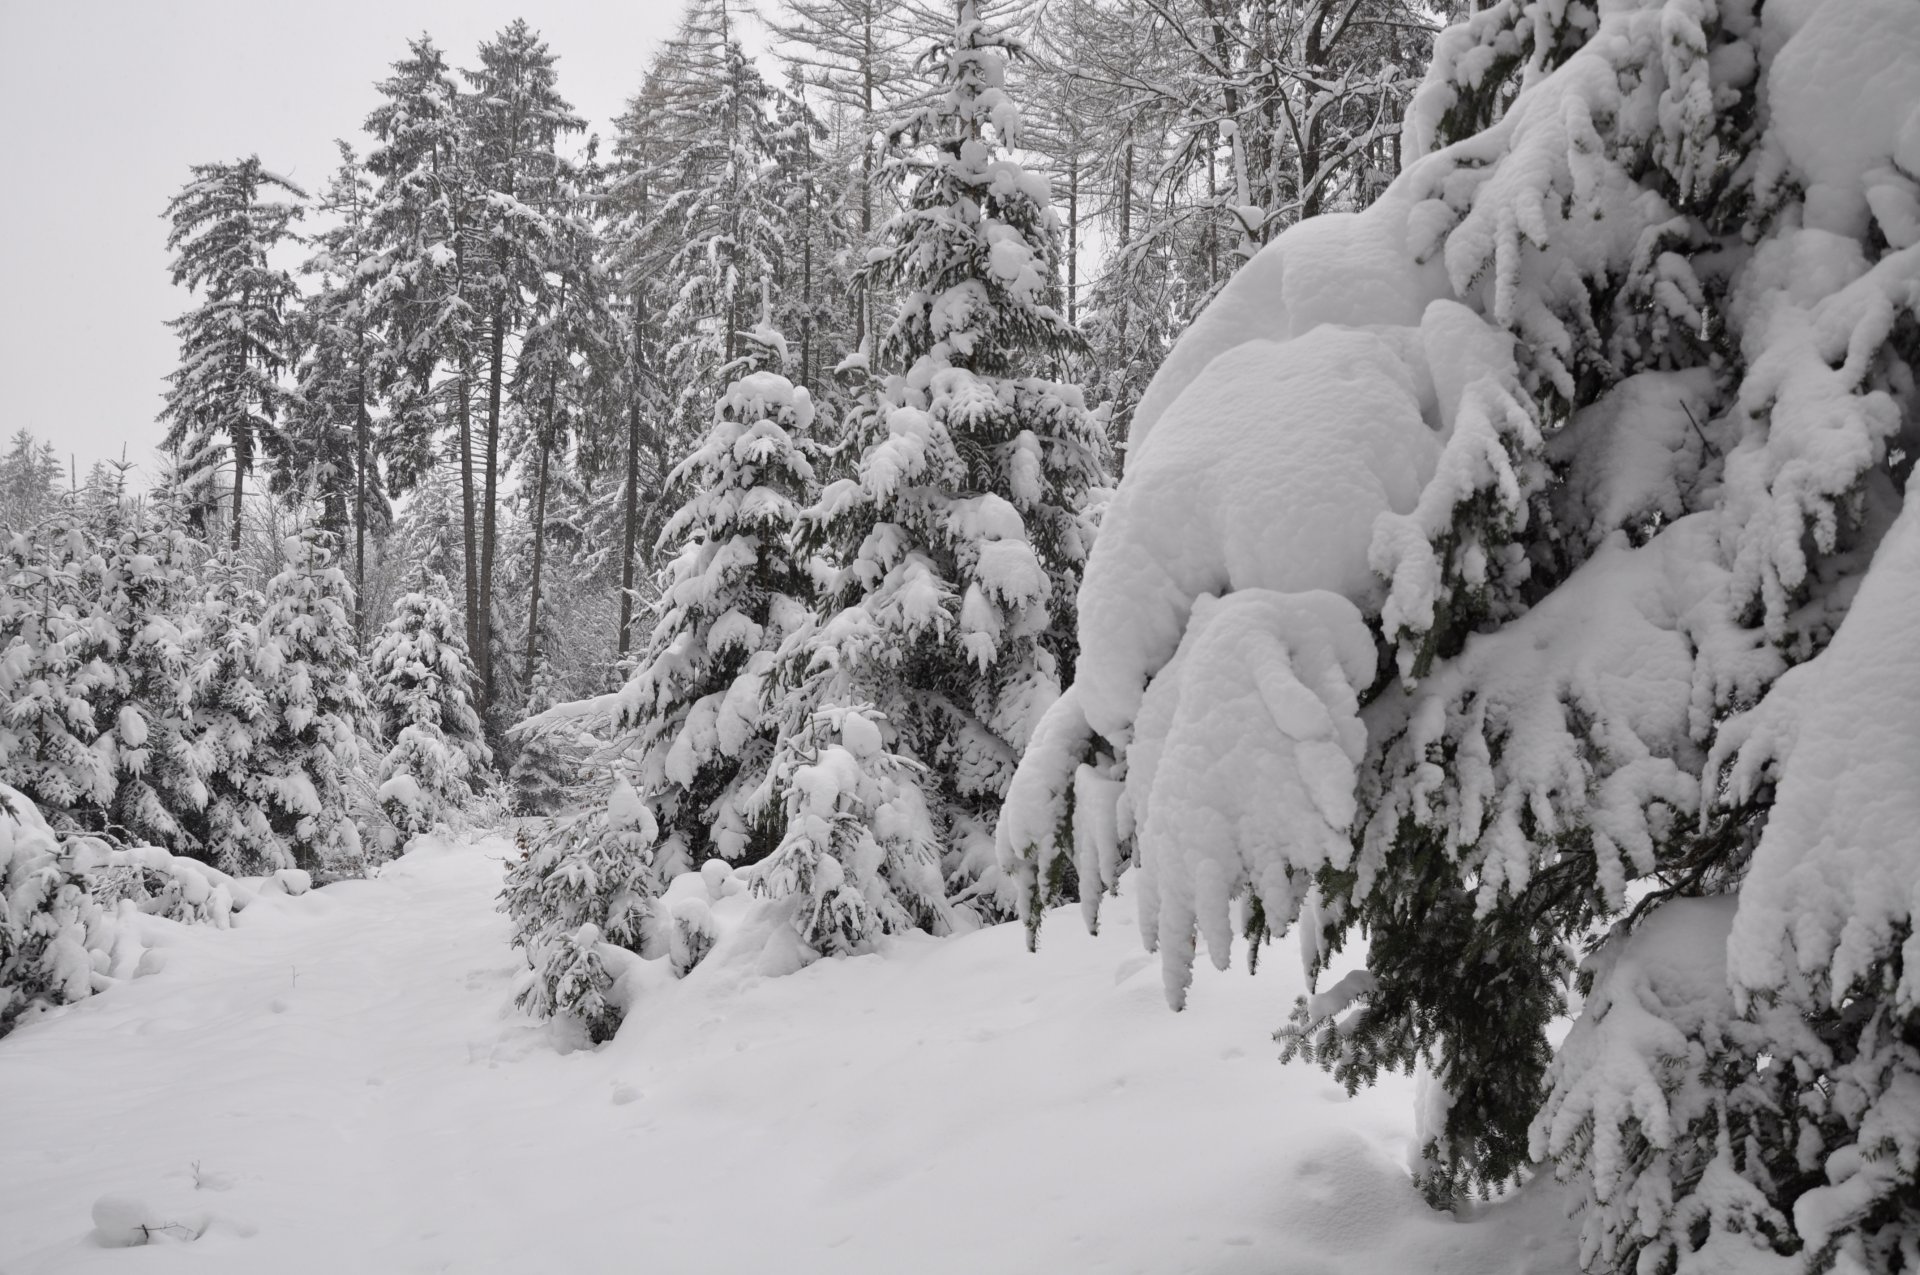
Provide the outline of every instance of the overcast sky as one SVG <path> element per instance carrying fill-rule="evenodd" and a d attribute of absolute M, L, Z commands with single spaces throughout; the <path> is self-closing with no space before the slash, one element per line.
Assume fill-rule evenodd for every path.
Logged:
<path fill-rule="evenodd" d="M 155 419 L 176 349 L 164 322 L 186 308 L 189 298 L 169 285 L 162 212 L 192 163 L 240 158 L 250 153 L 313 193 L 334 163 L 334 137 L 360 143 L 359 126 L 375 104 L 374 84 L 422 29 L 432 34 L 455 66 L 472 66 L 478 42 L 519 15 L 530 20 L 558 56 L 560 90 L 604 137 L 622 102 L 637 89 L 647 56 L 679 18 L 678 0 L 177 0 L 0 0 L 0 239 L 0 431 L 8 438 L 23 425 L 77 458 L 80 468 L 122 452 L 144 464 L 162 435 Z"/>

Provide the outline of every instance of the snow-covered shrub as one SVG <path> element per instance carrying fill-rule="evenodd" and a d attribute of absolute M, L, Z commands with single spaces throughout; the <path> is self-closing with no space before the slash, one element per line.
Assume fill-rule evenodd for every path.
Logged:
<path fill-rule="evenodd" d="M 118 847 L 95 835 L 55 832 L 24 793 L 0 784 L 0 1036 L 35 1005 L 59 1005 L 81 1000 L 124 978 L 158 969 L 157 959 L 146 954 L 140 918 L 155 917 L 182 923 L 228 926 L 231 913 L 252 897 L 253 891 L 207 865 L 149 846 Z M 290 884 L 294 892 L 306 888 L 304 878 Z"/>
<path fill-rule="evenodd" d="M 900 298 L 893 322 L 863 364 L 873 371 L 846 423 L 846 446 L 858 456 L 854 473 L 830 483 L 804 519 L 836 565 L 824 602 L 828 617 L 810 637 L 805 663 L 830 662 L 840 675 L 816 705 L 871 705 L 884 721 L 888 748 L 925 768 L 919 780 L 949 886 L 988 917 L 1011 916 L 1016 903 L 992 853 L 994 821 L 1017 761 L 1041 715 L 1072 676 L 1075 656 L 1073 600 L 1087 552 L 1089 494 L 1106 483 L 1104 428 L 1077 388 L 1044 375 L 1079 339 L 1051 302 L 1060 236 L 1046 181 L 1010 156 L 1021 145 L 1020 116 L 1005 87 L 1012 37 L 983 23 L 974 4 L 961 4 L 951 41 L 935 58 L 940 91 L 896 132 L 905 147 L 903 203 L 865 269 Z M 792 714 L 804 736 L 813 729 L 804 714 Z"/>
<path fill-rule="evenodd" d="M 1591 1193 L 1590 1263 L 1683 1270 L 1722 1243 L 1804 1248 L 1820 1269 L 1885 1270 L 1920 1264 L 1908 956 L 1916 851 L 1909 795 L 1920 691 L 1892 637 L 1917 592 L 1902 497 L 1920 437 L 1920 9 L 1891 0 L 1801 5 L 1675 0 L 1547 5 L 1497 0 L 1445 32 L 1407 121 L 1408 167 L 1368 210 L 1303 220 L 1250 260 L 1173 349 L 1133 416 L 1126 477 L 1105 513 L 1080 596 L 1078 680 L 1039 726 L 1010 793 L 999 845 L 1031 916 L 1076 888 L 1090 914 L 1124 863 L 1140 863 L 1142 921 L 1178 1005 L 1200 942 L 1224 966 L 1237 933 L 1255 944 L 1296 924 L 1316 973 L 1358 931 L 1368 942 L 1365 974 L 1301 1004 L 1283 1037 L 1352 1084 L 1424 1060 L 1444 1092 L 1422 1176 L 1436 1196 L 1505 1181 L 1528 1164 L 1528 1130 L 1551 1092 L 1559 1121 L 1538 1144 Z M 1594 1011 L 1553 1070 L 1545 1029 L 1564 1004 L 1570 947 L 1646 901 L 1735 892 L 1726 1007 L 1709 1012 L 1679 983 L 1631 986 L 1635 934 L 1611 939 Z M 1603 1072 L 1631 1003 L 1662 1023 L 1657 1090 L 1591 1116 L 1620 1074 Z M 1647 952 L 1661 948 L 1662 907 L 1645 922 Z"/>
<path fill-rule="evenodd" d="M 492 761 L 479 716 L 472 704 L 473 667 L 443 583 L 437 580 L 427 589 L 403 595 L 394 602 L 393 615 L 374 644 L 368 660 L 368 699 L 382 740 L 391 746 L 381 762 L 377 778 L 379 802 L 393 829 L 395 844 L 383 848 L 391 855 L 462 807 L 473 790 L 473 779 Z"/>
<path fill-rule="evenodd" d="M 659 829 L 650 809 L 626 778 L 619 777 L 604 805 L 581 814 L 548 822 L 539 834 L 521 834 L 528 843 L 523 857 L 509 866 L 499 907 L 513 921 L 513 945 L 524 952 L 532 968 L 516 1002 L 541 1018 L 562 1014 L 581 1022 L 595 1042 L 611 1038 L 626 1009 L 611 993 L 620 953 L 647 954 L 653 938 L 653 920 L 666 873 L 656 862 Z"/>

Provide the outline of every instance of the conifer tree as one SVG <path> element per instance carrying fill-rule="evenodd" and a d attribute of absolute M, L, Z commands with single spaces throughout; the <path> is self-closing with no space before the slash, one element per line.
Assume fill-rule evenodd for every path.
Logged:
<path fill-rule="evenodd" d="M 379 388 L 388 408 L 379 448 L 392 491 L 410 491 L 447 465 L 458 474 L 459 561 L 428 565 L 429 570 L 450 575 L 457 569 L 463 581 L 462 608 L 470 650 L 477 643 L 478 515 L 474 468 L 473 413 L 480 337 L 472 294 L 481 268 L 475 159 L 460 90 L 441 50 L 425 35 L 409 43 L 409 53 L 377 87 L 383 100 L 367 120 L 366 130 L 375 140 L 366 164 L 375 181 L 370 220 L 380 263 L 373 301 L 386 354 Z"/>
<path fill-rule="evenodd" d="M 17 530 L 29 527 L 52 515 L 60 506 L 62 466 L 51 442 L 42 442 L 23 427 L 14 436 L 5 457 L 0 457 L 0 525 Z"/>
<path fill-rule="evenodd" d="M 1920 675 L 1905 636 L 1919 610 L 1920 519 L 1898 494 L 1909 475 L 1920 227 L 1898 127 L 1912 112 L 1920 17 L 1877 2 L 1793 13 L 1685 2 L 1543 8 L 1517 2 L 1486 5 L 1444 33 L 1405 122 L 1406 170 L 1361 214 L 1304 220 L 1258 253 L 1175 345 L 1132 418 L 1129 474 L 1104 515 L 1081 595 L 1078 677 L 1036 731 L 999 826 L 1007 863 L 1022 876 L 1031 916 L 1076 891 L 1090 920 L 1124 864 L 1138 864 L 1143 934 L 1160 951 L 1169 1002 L 1182 1005 L 1201 946 L 1216 965 L 1298 925 L 1311 976 L 1364 934 L 1365 966 L 1299 1003 L 1280 1040 L 1354 1087 L 1390 1068 L 1429 1067 L 1438 1089 L 1423 1106 L 1421 1185 L 1437 1204 L 1493 1188 L 1550 1159 L 1581 1203 L 1583 1261 L 1595 1271 L 1905 1270 L 1917 1252 L 1914 1001 L 1899 951 L 1913 925 L 1913 756 Z M 1574 987 L 1587 999 L 1557 1056 L 1548 1033 Z"/>
<path fill-rule="evenodd" d="M 435 578 L 425 589 L 402 596 L 368 657 L 369 700 L 380 738 L 390 746 L 378 772 L 380 801 L 399 836 L 392 853 L 464 805 L 476 780 L 492 760 L 473 701 L 474 671 L 442 580 Z"/>
<path fill-rule="evenodd" d="M 272 201 L 274 191 L 302 200 L 305 194 L 286 179 L 264 169 L 256 155 L 237 162 L 195 165 L 190 180 L 167 206 L 173 282 L 199 293 L 201 303 L 171 323 L 180 340 L 180 366 L 172 375 L 161 419 L 167 426 L 165 445 L 181 457 L 182 477 L 191 490 L 194 526 L 204 534 L 216 500 L 216 470 L 231 466 L 230 546 L 240 544 L 245 478 L 260 461 L 277 453 L 284 393 L 278 378 L 294 360 L 285 318 L 296 291 L 291 277 L 268 260 L 301 212 L 297 204 Z"/>
<path fill-rule="evenodd" d="M 663 836 L 661 852 L 693 863 L 715 855 L 735 861 L 762 858 L 778 836 L 746 799 L 761 785 L 772 750 L 773 732 L 764 715 L 777 653 L 784 640 L 807 625 L 812 588 L 806 562 L 794 539 L 794 519 L 815 493 L 812 399 L 778 371 L 786 359 L 786 341 L 764 321 L 741 338 L 754 352 L 713 409 L 713 424 L 704 442 L 673 472 L 671 489 L 682 502 L 663 532 L 663 541 L 676 547 L 655 606 L 650 641 L 632 676 L 616 697 L 612 728 L 628 734 L 636 781 Z"/>
<path fill-rule="evenodd" d="M 558 222 L 579 184 L 574 164 L 559 151 L 560 139 L 585 127 L 558 91 L 554 55 L 524 20 L 516 20 L 480 48 L 480 67 L 465 74 L 473 90 L 465 108 L 478 201 L 474 213 L 480 268 L 472 293 L 487 369 L 484 428 L 478 441 L 481 486 L 478 491 L 477 571 L 469 616 L 481 701 L 485 706 L 495 694 L 495 572 L 507 364 L 511 345 L 523 333 L 531 298 L 543 284 L 549 246 L 564 236 Z"/>
<path fill-rule="evenodd" d="M 658 232 L 670 242 L 662 263 L 668 303 L 663 319 L 669 333 L 664 363 L 680 394 L 679 411 L 695 431 L 713 397 L 721 391 L 726 368 L 739 354 L 739 336 L 756 310 L 763 280 L 778 284 L 785 253 L 785 218 L 779 179 L 776 94 L 744 49 L 732 0 L 702 0 L 691 7 L 657 65 L 654 124 L 681 146 L 655 178 L 654 197 L 661 201 Z"/>
<path fill-rule="evenodd" d="M 321 506 L 319 525 L 346 541 L 351 531 L 356 595 L 365 593 L 367 537 L 372 520 L 384 525 L 388 513 L 375 462 L 374 414 L 377 391 L 387 356 L 381 340 L 378 287 L 381 262 L 373 224 L 373 189 L 362 163 L 346 143 L 339 142 L 340 163 L 318 201 L 316 212 L 334 222 L 312 239 L 314 250 L 303 270 L 318 280 L 318 290 L 299 307 L 292 326 L 300 354 L 295 371 L 297 388 L 283 432 L 287 441 L 275 467 L 274 490 L 297 493 Z"/>
<path fill-rule="evenodd" d="M 194 650 L 188 688 L 195 767 L 204 777 L 207 795 L 203 808 L 189 826 L 202 855 L 224 871 L 236 875 L 258 874 L 295 866 L 294 857 L 274 826 L 271 799 L 256 781 L 256 754 L 270 731 L 274 707 L 266 692 L 269 678 L 262 674 L 260 620 L 266 605 L 264 597 L 247 583 L 247 571 L 230 551 L 217 556 L 204 568 L 201 594 L 188 612 Z"/>
<path fill-rule="evenodd" d="M 573 745 L 573 732 L 560 723 L 551 728 L 532 731 L 522 736 L 508 778 L 516 812 L 524 816 L 551 816 L 559 811 L 568 790 L 579 781 L 580 750 Z M 538 717 L 559 703 L 553 674 L 543 654 L 537 658 L 529 679 L 524 713 L 529 720 Z"/>
<path fill-rule="evenodd" d="M 100 746 L 102 725 L 95 708 L 111 698 L 117 686 L 121 636 L 98 608 L 98 564 L 85 533 L 77 528 L 52 525 L 15 532 L 6 548 L 7 583 L 0 595 L 0 693 L 7 707 L 0 725 L 0 779 L 70 830 L 97 827 L 97 815 L 114 799 L 115 777 L 112 752 Z"/>
<path fill-rule="evenodd" d="M 872 705 L 888 723 L 888 747 L 926 768 L 927 797 L 947 877 L 989 915 L 1006 915 L 1014 904 L 992 864 L 993 821 L 1013 768 L 1039 716 L 1073 674 L 1073 600 L 1089 543 L 1082 512 L 1089 492 L 1103 482 L 1104 438 L 1078 389 L 1044 375 L 1077 338 L 1050 304 L 1057 233 L 1046 182 L 1003 153 L 1019 143 L 1019 116 L 1004 88 L 1011 37 L 985 27 L 972 3 L 960 3 L 951 43 L 941 50 L 942 91 L 903 126 L 907 207 L 891 223 L 868 269 L 896 292 L 898 311 L 878 348 L 879 366 L 848 421 L 849 443 L 861 449 L 856 475 L 829 485 L 807 522 L 842 563 L 830 601 L 839 611 L 813 638 L 838 673 L 827 702 Z"/>
<path fill-rule="evenodd" d="M 367 711 L 360 673 L 361 661 L 351 619 L 354 594 L 344 571 L 333 564 L 332 538 L 314 528 L 289 539 L 285 547 L 287 566 L 269 582 L 259 623 L 255 678 L 264 706 L 244 788 L 266 814 L 273 831 L 298 868 L 332 874 L 354 873 L 364 866 L 360 837 L 347 809 L 345 780 L 359 759 L 357 726 Z"/>
<path fill-rule="evenodd" d="M 655 862 L 656 827 L 649 810 L 625 776 L 617 777 L 604 805 L 572 818 L 551 823 L 508 870 L 500 906 L 513 922 L 513 944 L 526 954 L 531 971 L 517 998 L 519 1005 L 544 1018 L 563 1013 L 582 1023 L 594 1042 L 612 1038 L 625 1012 L 612 998 L 613 965 L 621 952 L 636 953 L 660 947 L 655 931 L 656 901 L 665 887 L 666 872 Z"/>
<path fill-rule="evenodd" d="M 186 617 L 199 586 L 195 571 L 204 550 L 180 530 L 159 525 L 144 509 L 134 509 L 121 529 L 105 536 L 98 546 L 100 609 L 116 635 L 115 683 L 94 707 L 110 743 L 116 789 L 105 813 L 107 827 L 125 840 L 198 856 L 202 851 L 190 832 L 208 798 L 191 720 L 190 671 L 196 641 Z"/>

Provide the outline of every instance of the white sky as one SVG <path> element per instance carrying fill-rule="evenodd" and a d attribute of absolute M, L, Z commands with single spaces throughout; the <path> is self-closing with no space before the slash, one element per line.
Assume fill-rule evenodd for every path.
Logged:
<path fill-rule="evenodd" d="M 120 455 L 146 463 L 163 433 L 155 420 L 176 350 L 165 322 L 190 304 L 168 281 L 163 210 L 192 163 L 235 159 L 250 153 L 313 193 L 336 162 L 332 139 L 343 136 L 364 150 L 358 127 L 377 102 L 373 87 L 422 29 L 430 33 L 456 67 L 472 65 L 477 44 L 518 15 L 535 25 L 558 56 L 559 88 L 603 138 L 624 100 L 638 88 L 647 57 L 678 21 L 677 0 L 6 0 L 0 0 L 0 262 L 0 444 L 22 425 L 76 457 L 82 473 L 92 461 Z"/>

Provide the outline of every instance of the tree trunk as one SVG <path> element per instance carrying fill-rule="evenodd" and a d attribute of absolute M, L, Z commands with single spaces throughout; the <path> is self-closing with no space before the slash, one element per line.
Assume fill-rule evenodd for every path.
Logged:
<path fill-rule="evenodd" d="M 545 515 L 551 445 L 551 427 L 553 412 L 550 389 L 546 427 L 542 433 L 538 454 L 533 533 L 533 549 L 525 668 L 530 672 L 534 668 L 539 650 L 539 620 L 544 552 Z"/>
<path fill-rule="evenodd" d="M 495 692 L 495 673 L 492 648 L 492 587 L 497 534 L 496 502 L 498 473 L 498 437 L 503 385 L 505 320 L 501 305 L 496 301 L 491 318 L 489 390 L 483 461 L 484 491 L 481 512 L 480 572 L 478 586 L 479 615 L 477 629 L 482 644 L 475 654 L 481 678 L 483 703 L 491 707 Z"/>
<path fill-rule="evenodd" d="M 460 454 L 464 550 L 463 557 L 466 634 L 470 652 L 477 656 L 479 633 L 477 622 L 478 604 L 476 542 L 476 507 L 472 455 L 470 365 L 463 356 L 461 372 L 457 380 L 458 443 Z"/>
<path fill-rule="evenodd" d="M 364 346 L 363 341 L 357 374 L 356 431 L 355 554 L 355 631 L 362 650 L 366 646 L 365 588 L 365 553 L 367 510 L 367 474 L 370 422 L 367 404 Z"/>
<path fill-rule="evenodd" d="M 642 440 L 641 417 L 641 379 L 644 374 L 644 331 L 645 313 L 643 300 L 637 294 L 634 301 L 634 381 L 630 398 L 628 418 L 626 478 L 617 655 L 624 660 L 631 648 L 635 554 L 638 529 L 638 456 Z"/>
<path fill-rule="evenodd" d="M 234 474 L 231 499 L 232 511 L 230 533 L 230 548 L 237 554 L 241 546 L 242 522 L 244 490 L 244 468 L 242 463 L 240 450 L 236 443 L 233 449 Z"/>

